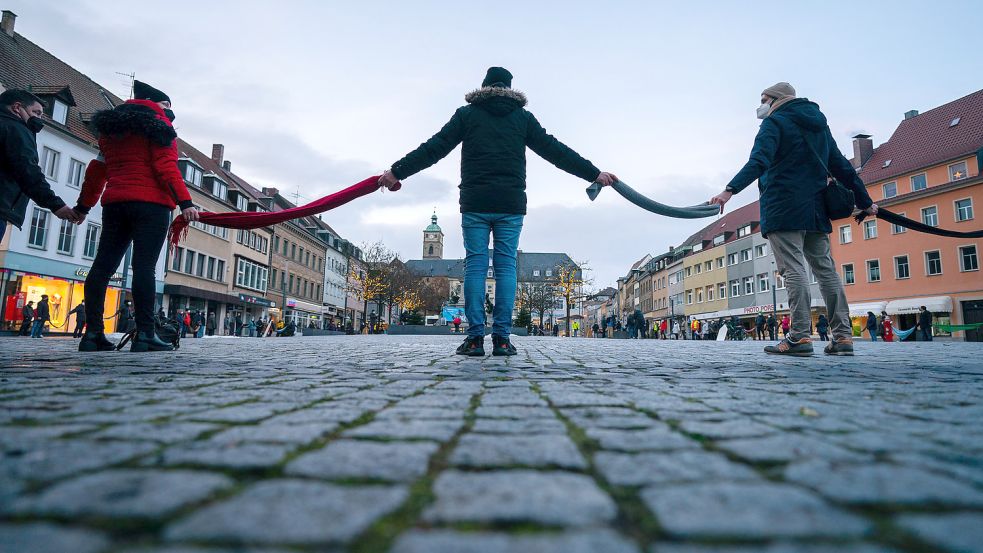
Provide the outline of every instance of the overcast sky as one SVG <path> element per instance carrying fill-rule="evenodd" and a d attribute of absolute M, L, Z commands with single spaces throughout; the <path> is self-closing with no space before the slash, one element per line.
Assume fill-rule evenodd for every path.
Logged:
<path fill-rule="evenodd" d="M 172 1 L 145 4 L 107 0 L 9 0 L 1 6 L 18 14 L 16 30 L 122 97 L 129 97 L 127 72 L 167 92 L 173 100 L 179 135 L 204 152 L 221 142 L 235 172 L 254 184 L 299 194 L 302 203 L 380 172 L 442 127 L 490 65 L 503 65 L 514 74 L 513 86 L 529 95 L 529 108 L 550 132 L 602 168 L 661 202 L 689 206 L 716 194 L 745 162 L 758 124 L 754 113 L 762 89 L 778 81 L 790 81 L 802 96 L 818 102 L 830 120 L 831 131 L 848 158 L 852 155 L 850 136 L 862 131 L 873 135 L 876 145 L 888 139 L 907 109 L 926 110 L 978 90 L 980 57 L 970 38 L 983 17 L 983 2 L 969 1 L 677 2 L 459 2 Z M 596 289 L 612 284 L 637 258 L 666 251 L 709 222 L 660 218 L 633 207 L 609 190 L 592 204 L 583 193 L 587 183 L 557 170 L 529 151 L 528 184 L 529 209 L 519 247 L 527 251 L 561 251 L 592 266 Z M 345 238 L 357 243 L 381 240 L 408 259 L 422 256 L 422 231 L 435 207 L 445 234 L 445 257 L 463 257 L 457 198 L 459 148 L 441 163 L 407 180 L 401 192 L 371 195 L 323 216 Z M 734 199 L 729 209 L 757 199 L 753 186 Z"/>

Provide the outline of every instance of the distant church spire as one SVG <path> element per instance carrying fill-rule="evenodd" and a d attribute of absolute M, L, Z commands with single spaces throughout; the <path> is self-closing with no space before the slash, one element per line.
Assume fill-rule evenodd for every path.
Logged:
<path fill-rule="evenodd" d="M 423 243 L 423 259 L 443 259 L 443 239 L 444 235 L 437 223 L 437 217 L 435 209 L 431 219 L 431 224 L 424 230 Z"/>

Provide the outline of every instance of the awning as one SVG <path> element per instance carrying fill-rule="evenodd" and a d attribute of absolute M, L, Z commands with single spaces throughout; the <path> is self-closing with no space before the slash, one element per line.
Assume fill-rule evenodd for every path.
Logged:
<path fill-rule="evenodd" d="M 933 297 L 908 298 L 890 301 L 886 305 L 885 311 L 889 314 L 914 314 L 919 312 L 920 306 L 925 306 L 929 312 L 938 313 L 951 313 L 952 309 L 952 298 L 949 296 L 931 296 Z"/>
<path fill-rule="evenodd" d="M 876 315 L 880 315 L 881 311 L 884 311 L 888 302 L 880 301 L 877 302 L 853 303 L 849 304 L 849 315 L 852 317 L 859 317 L 866 316 L 868 312 L 872 312 Z"/>

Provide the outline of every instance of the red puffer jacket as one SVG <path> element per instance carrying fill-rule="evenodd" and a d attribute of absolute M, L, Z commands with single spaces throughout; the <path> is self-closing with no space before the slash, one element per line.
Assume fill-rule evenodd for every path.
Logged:
<path fill-rule="evenodd" d="M 93 124 L 99 135 L 101 158 L 92 161 L 87 168 L 77 208 L 86 213 L 102 196 L 102 205 L 124 202 L 145 202 L 163 205 L 172 209 L 179 204 L 183 209 L 194 206 L 177 164 L 176 133 L 163 111 L 156 103 L 145 100 L 130 100 L 114 109 L 100 112 L 93 117 Z"/>

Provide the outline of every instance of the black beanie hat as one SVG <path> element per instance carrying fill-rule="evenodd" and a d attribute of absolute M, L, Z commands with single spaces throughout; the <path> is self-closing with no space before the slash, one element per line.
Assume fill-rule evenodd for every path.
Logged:
<path fill-rule="evenodd" d="M 161 102 L 166 101 L 170 102 L 170 98 L 163 92 L 149 85 L 138 80 L 134 80 L 133 88 L 134 98 L 135 99 L 147 100 L 155 102 Z"/>
<path fill-rule="evenodd" d="M 491 67 L 488 70 L 481 86 L 484 87 L 499 85 L 503 86 L 510 89 L 513 76 L 509 71 L 501 67 Z"/>

